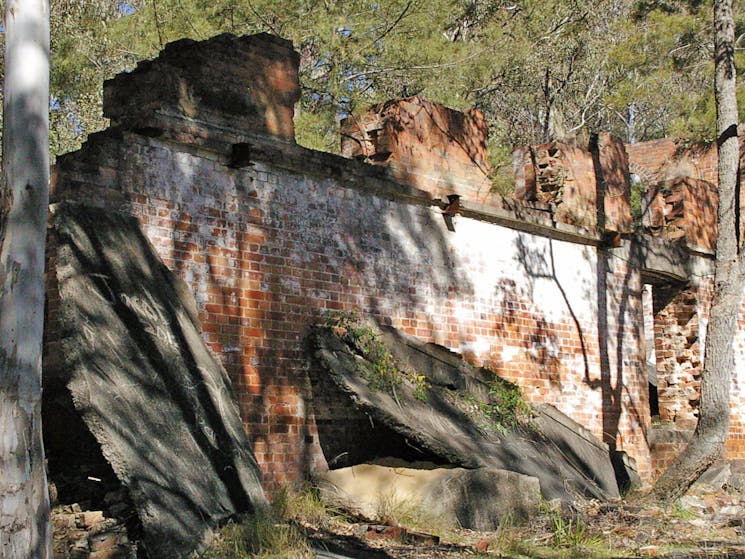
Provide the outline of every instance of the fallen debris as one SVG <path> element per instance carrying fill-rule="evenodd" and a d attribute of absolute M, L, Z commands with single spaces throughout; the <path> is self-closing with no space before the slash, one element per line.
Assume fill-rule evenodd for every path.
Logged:
<path fill-rule="evenodd" d="M 320 443 L 332 469 L 372 462 L 383 457 L 395 457 L 408 462 L 428 461 L 439 467 L 484 468 L 510 471 L 540 479 L 541 494 L 548 500 L 559 498 L 569 504 L 578 496 L 602 500 L 617 498 L 619 494 L 608 447 L 550 405 L 534 408 L 535 419 L 506 425 L 495 421 L 491 412 L 496 407 L 490 398 L 496 377 L 493 372 L 473 367 L 445 348 L 424 343 L 391 329 L 382 333 L 375 324 L 367 322 L 345 327 L 347 317 L 341 326 L 326 325 L 316 328 L 310 336 L 311 375 Z M 363 341 L 357 341 L 348 335 L 350 331 Z M 373 351 L 359 346 L 370 344 Z"/>
<path fill-rule="evenodd" d="M 63 204 L 54 207 L 50 241 L 56 252 L 56 276 L 59 286 L 59 327 L 60 355 L 45 371 L 45 387 L 57 387 L 56 402 L 67 394 L 70 418 L 79 413 L 92 436 L 132 501 L 141 525 L 143 542 L 149 556 L 161 559 L 180 558 L 204 547 L 221 522 L 238 513 L 250 512 L 267 504 L 260 482 L 261 476 L 242 426 L 227 373 L 202 340 L 193 300 L 176 276 L 160 261 L 133 218 L 83 205 Z M 75 437 L 69 430 L 71 423 L 60 424 L 59 417 L 44 422 L 51 446 L 68 447 Z"/>

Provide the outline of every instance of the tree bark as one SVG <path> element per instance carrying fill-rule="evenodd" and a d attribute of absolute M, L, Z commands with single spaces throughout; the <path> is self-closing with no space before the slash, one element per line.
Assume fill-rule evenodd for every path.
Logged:
<path fill-rule="evenodd" d="M 735 83 L 734 44 L 734 20 L 732 10 L 732 0 L 714 0 L 713 6 L 715 34 L 715 89 L 717 110 L 719 199 L 714 291 L 705 343 L 705 355 L 701 381 L 701 394 L 698 424 L 690 442 L 684 451 L 658 480 L 651 494 L 657 500 L 669 502 L 681 496 L 712 463 L 723 456 L 730 423 L 729 395 L 731 378 L 734 368 L 733 342 L 745 275 L 740 251 L 741 241 L 738 230 L 738 199 L 739 143 L 737 129 L 738 116 Z"/>
<path fill-rule="evenodd" d="M 5 26 L 6 35 L 3 140 L 3 180 L 0 207 L 0 557 L 11 559 L 42 558 L 51 557 L 51 535 L 49 525 L 49 504 L 41 429 L 41 362 L 44 298 L 44 255 L 48 209 L 49 159 L 48 152 L 49 68 L 49 0 L 7 0 Z"/>

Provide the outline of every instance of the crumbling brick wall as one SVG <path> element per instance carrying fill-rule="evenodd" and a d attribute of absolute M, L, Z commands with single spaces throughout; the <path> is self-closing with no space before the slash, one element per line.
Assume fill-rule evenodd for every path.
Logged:
<path fill-rule="evenodd" d="M 691 146 L 677 140 L 666 138 L 626 146 L 631 169 L 648 189 L 642 222 L 647 232 L 679 243 L 696 256 L 691 259 L 701 265 L 692 265 L 690 285 L 655 286 L 655 341 L 660 417 L 649 437 L 655 473 L 663 470 L 685 446 L 697 422 L 704 344 L 713 288 L 713 269 L 711 264 L 715 249 L 717 229 L 717 175 L 716 146 Z M 731 418 L 730 433 L 727 443 L 727 457 L 741 459 L 745 454 L 745 427 L 742 414 L 744 399 L 740 387 L 745 366 L 745 353 L 741 339 L 745 313 L 745 304 L 740 313 L 735 341 L 736 360 L 730 397 Z M 741 157 L 745 156 L 741 140 Z"/>
<path fill-rule="evenodd" d="M 460 112 L 419 97 L 411 97 L 374 106 L 364 113 L 343 120 L 341 126 L 341 151 L 344 156 L 387 167 L 397 181 L 431 193 L 433 197 L 445 200 L 448 195 L 456 194 L 469 201 L 480 204 L 488 204 L 499 197 L 492 193 L 487 143 L 488 136 L 486 120 L 481 112 L 475 109 Z"/>
<path fill-rule="evenodd" d="M 698 277 L 687 285 L 653 285 L 654 347 L 659 415 L 650 434 L 650 444 L 654 475 L 662 472 L 683 449 L 689 440 L 698 420 L 698 408 L 700 397 L 700 382 L 703 363 L 703 352 L 708 314 L 713 288 L 712 277 Z M 734 428 L 733 439 L 742 429 Z"/>
<path fill-rule="evenodd" d="M 224 36 L 199 44 L 181 44 L 183 59 L 191 61 L 189 49 L 205 49 L 198 59 L 222 61 L 214 78 L 237 68 L 240 90 L 260 84 L 265 94 L 252 97 L 254 120 L 212 123 L 205 115 L 213 115 L 236 82 L 222 78 L 213 80 L 214 93 L 201 97 L 191 74 L 212 71 L 192 62 L 172 69 L 173 57 L 165 60 L 177 93 L 160 99 L 156 91 L 124 113 L 107 107 L 114 122 L 110 130 L 92 135 L 80 151 L 60 157 L 54 176 L 53 200 L 74 199 L 134 215 L 164 262 L 190 285 L 196 297 L 205 336 L 228 370 L 237 392 L 244 424 L 267 483 L 282 483 L 328 465 L 319 445 L 314 398 L 303 350 L 309 325 L 326 311 L 360 310 L 424 340 L 439 343 L 520 383 L 530 401 L 552 403 L 604 440 L 635 458 L 643 476 L 652 471 L 646 438 L 650 423 L 639 317 L 641 280 L 628 244 L 616 249 L 600 248 L 601 238 L 536 211 L 530 203 L 456 216 L 455 226 L 449 230 L 429 191 L 396 181 L 383 169 L 336 156 L 309 151 L 294 144 L 286 118 L 298 87 L 291 61 L 297 60 L 288 43 L 264 35 L 239 39 Z M 107 100 L 123 98 L 115 89 L 138 90 L 161 71 L 156 61 L 108 84 Z M 283 79 L 261 81 L 250 77 L 265 66 L 285 74 Z M 225 55 L 227 50 L 252 53 L 249 73 L 239 57 Z"/>
<path fill-rule="evenodd" d="M 630 171 L 638 175 L 646 185 L 651 187 L 661 182 L 682 177 L 688 177 L 717 184 L 717 170 L 716 147 L 708 145 L 689 145 L 682 140 L 671 138 L 663 138 L 655 140 L 625 145 L 629 159 Z"/>
<path fill-rule="evenodd" d="M 717 218 L 718 194 L 713 183 L 688 177 L 682 177 L 665 181 L 648 190 L 642 222 L 646 230 L 656 235 L 660 235 L 672 241 L 682 242 L 689 250 L 714 254 L 717 232 Z"/>
<path fill-rule="evenodd" d="M 513 153 L 516 180 L 515 195 L 518 200 L 538 201 L 555 207 L 555 220 L 605 234 L 630 233 L 633 229 L 630 207 L 630 186 L 627 156 L 622 142 L 607 133 L 601 133 L 594 136 L 587 146 L 556 141 L 537 146 L 518 147 Z"/>
<path fill-rule="evenodd" d="M 700 312 L 703 301 L 710 301 L 710 286 L 679 288 L 658 288 L 654 290 L 654 303 L 656 312 L 654 316 L 655 348 L 658 382 L 659 419 L 664 422 L 675 423 L 680 430 L 693 430 L 697 422 L 702 358 L 701 341 L 704 326 Z"/>

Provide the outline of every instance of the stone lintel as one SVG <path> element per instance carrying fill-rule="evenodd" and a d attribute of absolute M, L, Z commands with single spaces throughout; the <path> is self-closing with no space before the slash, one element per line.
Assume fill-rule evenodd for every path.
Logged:
<path fill-rule="evenodd" d="M 647 234 L 636 234 L 632 241 L 635 246 L 635 251 L 639 259 L 638 264 L 645 282 L 653 284 L 657 283 L 684 282 L 688 281 L 690 274 L 689 262 L 690 257 L 687 251 L 678 244 L 665 239 Z"/>

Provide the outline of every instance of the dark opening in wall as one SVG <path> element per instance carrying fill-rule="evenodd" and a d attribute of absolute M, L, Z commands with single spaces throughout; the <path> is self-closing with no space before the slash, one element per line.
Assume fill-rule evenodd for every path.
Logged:
<path fill-rule="evenodd" d="M 48 460 L 48 472 L 50 481 L 55 484 L 59 502 L 63 504 L 86 503 L 94 509 L 104 509 L 104 498 L 107 493 L 118 490 L 121 484 L 101 452 L 100 446 L 85 425 L 78 412 L 74 409 L 72 401 L 64 387 L 55 391 L 53 386 L 45 386 L 43 402 L 42 420 L 44 427 L 44 440 L 45 450 Z"/>
<path fill-rule="evenodd" d="M 428 462 L 438 466 L 446 466 L 441 457 L 419 448 L 403 436 L 354 407 L 347 394 L 343 393 L 334 383 L 326 379 L 314 378 L 312 382 L 313 400 L 313 412 L 316 418 L 319 442 L 330 469 L 337 469 L 370 462 L 385 458 L 396 458 L 408 462 Z"/>

